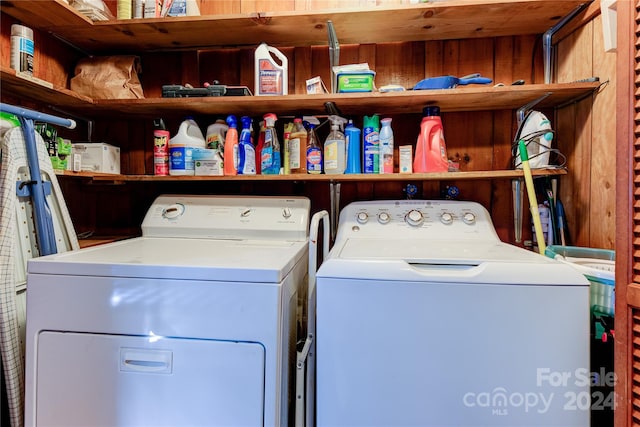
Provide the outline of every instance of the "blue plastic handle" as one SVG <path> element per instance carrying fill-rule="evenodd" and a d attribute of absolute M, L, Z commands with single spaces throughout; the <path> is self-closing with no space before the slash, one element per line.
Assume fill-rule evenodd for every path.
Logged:
<path fill-rule="evenodd" d="M 458 80 L 458 84 L 460 85 L 475 84 L 487 84 L 492 83 L 492 79 L 490 79 L 485 77 L 477 76 L 479 77 L 466 78 L 462 78 Z"/>

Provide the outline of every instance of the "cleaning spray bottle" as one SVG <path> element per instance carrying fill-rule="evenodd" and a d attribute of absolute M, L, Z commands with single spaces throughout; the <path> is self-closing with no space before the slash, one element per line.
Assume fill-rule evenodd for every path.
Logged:
<path fill-rule="evenodd" d="M 247 116 L 243 116 L 241 119 L 242 125 L 238 146 L 238 175 L 256 175 L 255 158 L 255 150 L 251 141 L 252 127 L 252 122 L 251 118 Z"/>
<path fill-rule="evenodd" d="M 229 127 L 225 138 L 223 168 L 224 166 L 224 175 L 231 175 L 229 176 L 237 175 L 238 143 L 237 120 L 234 115 L 230 115 L 226 118 L 226 122 Z"/>
<path fill-rule="evenodd" d="M 363 149 L 364 153 L 363 170 L 364 173 L 371 173 L 375 174 L 379 173 L 379 135 L 380 127 L 378 114 L 371 116 L 364 116 L 363 125 Z"/>
<path fill-rule="evenodd" d="M 440 115 L 440 109 L 436 106 L 423 107 L 423 115 L 420 132 L 417 141 L 415 155 L 413 165 L 413 173 L 444 172 L 448 172 L 448 161 L 442 123 Z"/>
<path fill-rule="evenodd" d="M 310 121 L 306 123 L 309 129 L 308 134 L 308 146 L 306 152 L 306 166 L 308 174 L 321 174 L 323 169 L 323 151 L 320 145 L 315 129 L 316 123 Z"/>
<path fill-rule="evenodd" d="M 262 174 L 261 167 L 261 158 L 262 150 L 264 146 L 264 137 L 266 128 L 265 125 L 265 121 L 261 120 L 259 123 L 258 141 L 256 145 L 255 152 L 255 156 L 256 174 Z"/>
<path fill-rule="evenodd" d="M 389 174 L 393 173 L 394 165 L 394 138 L 391 126 L 392 118 L 385 118 L 380 121 L 382 126 L 379 135 L 379 174 Z"/>
<path fill-rule="evenodd" d="M 331 130 L 324 143 L 324 166 L 325 174 L 344 174 L 346 167 L 346 139 L 340 128 L 340 124 L 346 123 L 345 119 L 336 115 L 330 115 L 329 119 L 331 123 Z"/>
<path fill-rule="evenodd" d="M 347 157 L 347 165 L 345 173 L 348 174 L 357 174 L 361 173 L 361 159 L 360 152 L 361 154 L 360 146 L 361 130 L 353 125 L 353 121 L 350 119 L 345 129 L 345 133 Z"/>
<path fill-rule="evenodd" d="M 275 123 L 277 119 L 276 115 L 272 113 L 269 113 L 264 115 L 265 124 L 264 143 L 261 154 L 261 174 L 279 174 L 281 166 L 280 150 L 280 146 L 275 128 Z"/>

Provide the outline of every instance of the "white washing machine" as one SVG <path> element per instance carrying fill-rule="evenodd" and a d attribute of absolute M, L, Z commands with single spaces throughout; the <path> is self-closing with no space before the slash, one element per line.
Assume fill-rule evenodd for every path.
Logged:
<path fill-rule="evenodd" d="M 510 426 L 569 426 L 584 427 L 589 425 L 590 388 L 589 359 L 589 282 L 571 267 L 500 241 L 486 209 L 474 202 L 402 200 L 351 203 L 340 214 L 336 243 L 317 273 L 316 417 L 318 426 Z"/>
<path fill-rule="evenodd" d="M 303 198 L 187 196 L 159 196 L 148 211 L 142 225 L 142 237 L 30 260 L 28 265 L 27 306 L 26 426 L 286 426 L 293 396 L 293 367 L 295 356 L 297 298 L 307 272 L 309 199 Z"/>

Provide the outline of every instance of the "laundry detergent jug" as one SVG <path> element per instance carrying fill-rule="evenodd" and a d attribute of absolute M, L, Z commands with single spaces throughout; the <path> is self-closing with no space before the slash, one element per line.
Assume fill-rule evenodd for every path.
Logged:
<path fill-rule="evenodd" d="M 423 108 L 423 116 L 421 124 L 420 133 L 417 140 L 416 149 L 413 165 L 413 173 L 444 172 L 448 172 L 448 161 L 442 123 L 440 115 L 440 109 L 436 106 L 431 106 Z"/>
<path fill-rule="evenodd" d="M 277 49 L 266 44 L 262 43 L 256 48 L 254 60 L 255 80 L 255 86 L 254 91 L 255 95 L 288 95 L 288 60 L 286 56 Z"/>

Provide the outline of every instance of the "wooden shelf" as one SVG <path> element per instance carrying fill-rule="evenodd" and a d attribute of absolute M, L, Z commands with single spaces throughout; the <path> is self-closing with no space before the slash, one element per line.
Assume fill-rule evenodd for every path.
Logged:
<path fill-rule="evenodd" d="M 277 175 L 249 175 L 227 176 L 170 176 L 98 174 L 83 172 L 57 171 L 58 176 L 67 177 L 87 178 L 95 182 L 115 183 L 136 182 L 162 182 L 166 181 L 179 182 L 208 181 L 282 181 L 347 182 L 379 182 L 402 181 L 447 181 L 489 179 L 506 179 L 523 178 L 523 170 L 496 170 L 494 171 L 452 172 L 443 173 L 387 174 L 359 174 L 321 175 L 305 174 Z M 532 169 L 532 175 L 537 177 L 568 174 L 566 169 Z"/>
<path fill-rule="evenodd" d="M 353 44 L 477 38 L 544 33 L 585 0 L 453 0 L 412 5 L 381 6 L 314 11 L 276 12 L 244 14 L 92 22 L 61 0 L 2 0 L 2 11 L 16 18 L 29 27 L 51 33 L 88 53 L 154 51 L 212 47 L 255 46 L 261 41 L 276 46 L 297 46 L 328 45 L 326 22 L 332 20 L 340 43 Z"/>
<path fill-rule="evenodd" d="M 256 116 L 271 111 L 281 115 L 325 114 L 324 103 L 334 101 L 345 114 L 354 115 L 376 112 L 387 114 L 420 113 L 423 107 L 429 105 L 438 105 L 443 112 L 516 109 L 532 101 L 548 95 L 545 99 L 538 104 L 538 108 L 553 107 L 588 95 L 598 87 L 598 83 L 533 84 L 529 85 L 495 87 L 482 85 L 461 87 L 450 89 L 379 93 L 360 93 L 271 96 L 180 98 L 151 98 L 135 100 L 95 100 L 61 87 L 50 88 L 33 81 L 16 76 L 15 70 L 1 66 L 2 92 L 50 104 L 68 111 L 84 115 L 90 112 L 92 116 L 109 117 L 153 118 L 158 116 L 169 117 L 182 117 L 186 115 L 217 115 L 230 114 Z"/>

